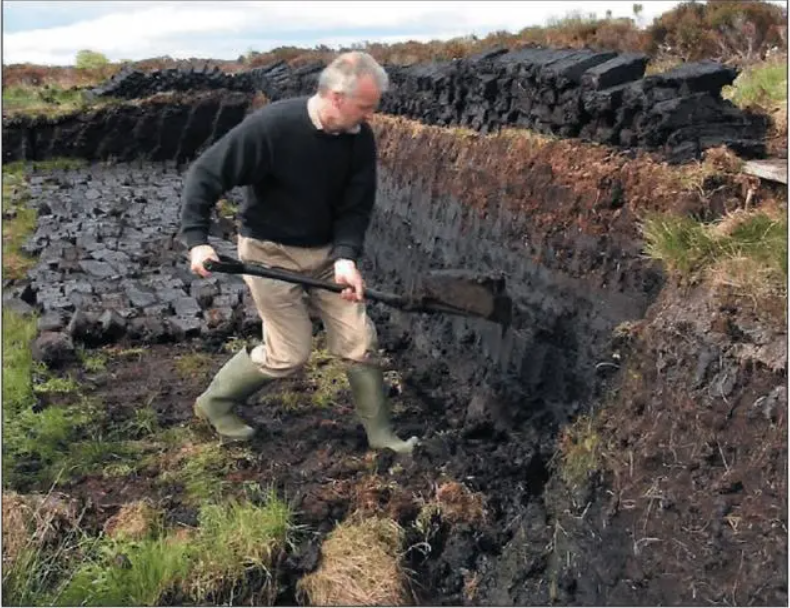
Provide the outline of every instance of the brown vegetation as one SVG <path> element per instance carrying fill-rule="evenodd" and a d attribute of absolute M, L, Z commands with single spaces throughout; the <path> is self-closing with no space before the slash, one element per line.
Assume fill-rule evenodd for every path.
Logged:
<path fill-rule="evenodd" d="M 787 34 L 786 17 L 782 8 L 766 2 L 722 0 L 703 3 L 683 2 L 674 9 L 660 16 L 650 28 L 648 51 L 653 54 L 663 52 L 678 56 L 684 61 L 694 61 L 702 59 L 714 59 L 722 62 L 743 65 L 758 59 L 764 59 L 771 49 L 787 50 Z"/>
<path fill-rule="evenodd" d="M 407 65 L 430 61 L 444 61 L 464 57 L 496 47 L 516 49 L 532 46 L 542 46 L 554 48 L 582 48 L 614 50 L 620 52 L 646 52 L 653 56 L 654 61 L 691 61 L 708 58 L 730 63 L 740 64 L 762 58 L 773 48 L 786 49 L 786 19 L 781 8 L 760 0 L 740 1 L 719 1 L 705 3 L 683 2 L 674 9 L 665 13 L 646 29 L 641 29 L 634 19 L 603 16 L 573 14 L 544 26 L 529 26 L 515 33 L 497 31 L 480 38 L 473 35 L 442 41 L 436 40 L 423 43 L 410 41 L 388 44 L 366 42 L 351 46 L 371 53 L 380 62 L 397 65 Z M 294 65 L 302 65 L 317 61 L 325 61 L 335 53 L 327 47 L 317 47 L 311 50 L 292 47 L 281 47 L 265 53 L 252 53 L 243 59 L 250 66 L 265 65 L 274 61 L 285 61 Z"/>
<path fill-rule="evenodd" d="M 160 524 L 160 512 L 145 500 L 139 500 L 122 506 L 118 513 L 108 519 L 104 526 L 104 531 L 110 538 L 126 538 L 132 540 L 141 540 L 152 534 Z"/>
<path fill-rule="evenodd" d="M 411 604 L 407 571 L 399 564 L 404 532 L 393 520 L 378 517 L 356 518 L 352 516 L 336 527 L 322 544 L 322 562 L 317 570 L 299 581 L 298 588 L 301 595 L 309 600 L 309 604 L 318 606 L 341 605 L 345 606 L 376 605 L 402 606 Z"/>
<path fill-rule="evenodd" d="M 47 495 L 37 494 L 25 495 L 12 491 L 5 491 L 2 496 L 2 509 L 3 563 L 4 569 L 13 564 L 23 551 L 36 549 L 42 546 L 56 542 L 63 533 L 76 525 L 80 517 L 74 500 L 59 492 L 53 492 Z"/>
<path fill-rule="evenodd" d="M 472 492 L 463 484 L 456 481 L 448 481 L 441 484 L 436 491 L 435 501 L 441 513 L 442 519 L 451 524 L 462 522 L 475 524 L 483 522 L 487 516 L 484 504 L 485 500 L 481 494 Z"/>
<path fill-rule="evenodd" d="M 426 126 L 399 118 L 376 116 L 373 123 L 379 145 L 379 154 L 383 167 L 391 169 L 397 166 L 399 175 L 410 175 L 414 186 L 422 186 L 456 199 L 477 210 L 481 217 L 497 212 L 500 205 L 519 214 L 528 214 L 532 228 L 549 233 L 607 235 L 615 226 L 636 236 L 636 225 L 632 220 L 650 211 L 672 211 L 711 217 L 743 205 L 751 185 L 749 178 L 739 172 L 739 163 L 727 150 L 708 151 L 704 162 L 673 167 L 645 153 L 633 157 L 599 145 L 539 136 L 525 130 L 507 129 L 496 135 L 480 135 L 471 131 Z M 722 155 L 731 158 L 730 169 L 722 172 Z M 756 205 L 762 193 L 755 193 L 751 202 Z"/>

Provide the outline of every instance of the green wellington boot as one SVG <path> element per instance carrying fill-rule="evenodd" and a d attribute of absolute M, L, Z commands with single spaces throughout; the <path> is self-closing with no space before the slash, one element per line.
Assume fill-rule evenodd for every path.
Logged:
<path fill-rule="evenodd" d="M 404 442 L 396 436 L 391 427 L 389 404 L 384 392 L 384 384 L 383 371 L 375 366 L 358 364 L 350 367 L 347 372 L 347 377 L 351 388 L 353 400 L 358 414 L 365 429 L 370 447 L 375 449 L 388 448 L 398 453 L 411 453 L 418 440 L 415 436 Z"/>
<path fill-rule="evenodd" d="M 195 400 L 194 409 L 196 416 L 209 422 L 225 441 L 244 441 L 251 438 L 255 430 L 232 412 L 235 405 L 242 403 L 272 378 L 262 373 L 257 365 L 251 360 L 247 348 L 243 348 L 219 370 L 207 389 Z"/>

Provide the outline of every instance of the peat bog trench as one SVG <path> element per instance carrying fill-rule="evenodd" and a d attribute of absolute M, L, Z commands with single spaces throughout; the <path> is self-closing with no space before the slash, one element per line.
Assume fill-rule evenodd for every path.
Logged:
<path fill-rule="evenodd" d="M 548 603 L 546 547 L 551 544 L 552 507 L 545 497 L 558 430 L 573 416 L 586 411 L 598 399 L 610 367 L 612 332 L 620 323 L 642 319 L 662 288 L 662 276 L 642 255 L 630 225 L 614 224 L 616 209 L 596 210 L 606 234 L 600 239 L 590 233 L 546 230 L 534 217 L 553 218 L 557 226 L 572 226 L 581 195 L 568 188 L 553 188 L 551 170 L 537 176 L 550 181 L 532 216 L 495 201 L 484 214 L 439 188 L 433 179 L 445 161 L 438 153 L 432 166 L 410 167 L 406 151 L 411 125 L 379 127 L 395 140 L 396 160 L 380 169 L 377 206 L 368 235 L 363 270 L 370 285 L 397 293 L 430 269 L 462 268 L 483 273 L 505 273 L 515 313 L 508 331 L 481 319 L 405 313 L 370 304 L 372 315 L 422 411 L 408 410 L 398 418 L 399 431 L 419 431 L 427 439 L 404 467 L 413 488 L 441 474 L 462 481 L 486 497 L 492 520 L 484 530 L 462 527 L 445 536 L 421 567 L 429 603 L 463 603 L 466 572 L 476 572 L 477 601 L 496 603 Z M 257 90 L 272 100 L 312 91 L 319 65 L 297 69 L 278 63 L 243 76 L 191 71 L 122 74 L 94 93 L 133 98 L 167 90 L 183 91 L 174 97 L 110 107 L 83 115 L 44 120 L 19 118 L 4 122 L 4 162 L 66 156 L 115 161 L 77 169 L 30 172 L 29 204 L 38 210 L 38 226 L 24 249 L 38 259 L 25 280 L 4 284 L 3 305 L 25 312 L 35 308 L 41 316 L 33 352 L 54 368 L 74 361 L 77 345 L 190 343 L 216 353 L 229 337 L 259 337 L 260 320 L 240 276 L 217 273 L 205 280 L 189 273 L 186 252 L 176 237 L 185 163 L 243 118 Z M 663 151 L 673 161 L 697 156 L 704 148 L 731 142 L 743 152 L 760 155 L 760 122 L 722 101 L 717 92 L 735 78 L 730 70 L 708 64 L 682 67 L 658 78 L 644 77 L 644 56 L 529 50 L 498 52 L 446 64 L 392 69 L 393 91 L 385 100 L 383 112 L 442 126 L 460 125 L 486 132 L 509 126 L 524 126 L 552 134 L 567 124 L 563 136 L 585 135 L 601 143 Z M 577 585 L 575 580 L 559 581 L 568 601 L 594 604 L 606 597 L 593 578 Z M 218 217 L 210 240 L 220 254 L 236 258 L 232 224 Z M 614 547 L 602 558 L 614 573 L 628 559 Z M 616 582 L 627 601 L 639 599 L 625 579 Z M 230 205 L 240 202 L 240 191 L 226 195 Z M 514 85 L 528 83 L 529 94 Z M 189 94 L 195 88 L 215 89 Z"/>

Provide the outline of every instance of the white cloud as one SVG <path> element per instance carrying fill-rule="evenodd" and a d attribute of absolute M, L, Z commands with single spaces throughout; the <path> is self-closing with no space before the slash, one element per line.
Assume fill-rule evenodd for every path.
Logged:
<path fill-rule="evenodd" d="M 4 36 L 5 53 L 13 58 L 36 52 L 54 54 L 74 51 L 88 47 L 114 56 L 125 53 L 136 53 L 152 50 L 158 45 L 167 42 L 167 37 L 176 35 L 210 33 L 217 30 L 230 33 L 240 30 L 245 23 L 244 14 L 237 11 L 196 8 L 185 12 L 183 7 L 161 6 L 142 11 L 131 11 L 107 15 L 65 26 L 17 32 Z"/>
<path fill-rule="evenodd" d="M 194 56 L 208 58 L 232 59 L 250 49 L 264 51 L 280 45 L 309 46 L 324 44 L 334 47 L 359 42 L 445 39 L 470 34 L 481 36 L 496 30 L 514 32 L 531 25 L 545 25 L 550 18 L 564 16 L 574 10 L 587 14 L 593 12 L 602 18 L 609 9 L 616 16 L 632 16 L 633 2 L 615 1 L 554 2 L 526 1 L 451 2 L 437 1 L 304 1 L 294 2 L 262 2 L 228 1 L 220 3 L 186 2 L 42 2 L 20 3 L 16 11 L 29 4 L 41 13 L 49 5 L 62 14 L 65 5 L 73 6 L 74 14 L 89 14 L 92 5 L 102 13 L 68 25 L 7 33 L 3 35 L 4 63 L 32 62 L 46 64 L 71 64 L 79 49 L 88 48 L 104 53 L 112 60 L 135 59 L 166 55 L 177 57 Z M 655 17 L 679 3 L 671 0 L 651 0 L 643 2 L 643 21 L 649 23 Z"/>

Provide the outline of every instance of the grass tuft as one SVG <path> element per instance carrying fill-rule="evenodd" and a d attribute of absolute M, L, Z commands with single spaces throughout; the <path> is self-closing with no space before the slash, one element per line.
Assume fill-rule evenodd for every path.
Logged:
<path fill-rule="evenodd" d="M 69 576 L 76 560 L 80 558 L 81 547 L 85 541 L 84 531 L 80 527 L 82 514 L 78 514 L 73 505 L 54 494 L 25 496 L 12 492 L 4 492 L 2 525 L 3 539 L 3 559 L 2 598 L 4 605 L 30 606 L 50 605 L 58 582 Z"/>
<path fill-rule="evenodd" d="M 190 575 L 191 596 L 198 602 L 218 601 L 220 597 L 252 594 L 250 600 L 270 604 L 275 596 L 273 573 L 273 566 L 280 553 L 288 545 L 292 516 L 289 506 L 273 492 L 269 492 L 262 506 L 233 499 L 223 504 L 204 505 L 199 516 L 199 533 L 193 542 L 194 550 L 201 556 Z"/>
<path fill-rule="evenodd" d="M 119 540 L 126 539 L 137 541 L 155 537 L 162 525 L 163 513 L 144 500 L 139 500 L 122 506 L 120 510 L 107 521 L 104 526 L 104 532 L 111 538 Z"/>
<path fill-rule="evenodd" d="M 34 393 L 38 394 L 61 393 L 74 393 L 78 391 L 79 387 L 78 383 L 71 376 L 63 377 L 53 376 L 40 383 L 33 386 Z"/>
<path fill-rule="evenodd" d="M 37 322 L 35 318 L 22 316 L 10 310 L 5 309 L 2 313 L 2 320 L 3 324 L 2 341 L 3 351 L 2 355 L 3 369 L 2 394 L 3 402 L 3 421 L 4 427 L 13 417 L 16 413 L 31 407 L 35 402 L 32 380 L 33 361 L 30 349 L 30 342 L 35 338 L 37 330 Z"/>
<path fill-rule="evenodd" d="M 92 353 L 86 350 L 81 348 L 79 352 L 79 356 L 82 364 L 86 371 L 93 373 L 105 371 L 108 363 L 108 355 L 104 352 L 100 351 Z"/>
<path fill-rule="evenodd" d="M 65 606 L 153 606 L 162 605 L 162 598 L 182 581 L 189 571 L 189 546 L 184 542 L 175 542 L 168 538 L 156 538 L 138 542 L 106 540 L 99 544 L 93 558 L 79 568 L 64 587 L 56 599 L 56 605 Z"/>
<path fill-rule="evenodd" d="M 176 369 L 180 376 L 185 379 L 207 379 L 212 369 L 213 359 L 209 355 L 201 353 L 190 353 L 177 358 L 176 363 Z"/>
<path fill-rule="evenodd" d="M 412 600 L 409 590 L 409 575 L 399 561 L 404 534 L 402 529 L 395 521 L 388 518 L 371 517 L 363 519 L 353 518 L 338 525 L 321 545 L 322 560 L 318 569 L 300 580 L 297 585 L 297 593 L 302 600 L 314 605 L 381 605 L 398 606 L 411 604 Z"/>
<path fill-rule="evenodd" d="M 159 511 L 143 503 L 133 503 L 108 522 L 108 534 L 95 544 L 85 560 L 61 586 L 55 604 L 69 606 L 146 606 L 169 605 L 176 599 L 178 604 L 227 605 L 244 598 L 255 605 L 272 604 L 276 592 L 272 574 L 276 560 L 289 542 L 292 515 L 287 505 L 270 491 L 261 505 L 233 500 L 221 505 L 206 505 L 200 510 L 198 529 L 163 530 Z"/>
<path fill-rule="evenodd" d="M 583 484 L 588 480 L 590 475 L 599 469 L 601 465 L 601 439 L 593 419 L 588 416 L 580 416 L 571 424 L 565 427 L 560 435 L 558 455 L 559 459 L 559 475 L 568 487 L 577 487 Z"/>
<path fill-rule="evenodd" d="M 125 427 L 130 437 L 140 438 L 155 435 L 160 429 L 157 412 L 149 405 L 135 410 L 132 418 L 126 423 Z"/>
<path fill-rule="evenodd" d="M 313 391 L 311 397 L 312 404 L 320 408 L 327 408 L 337 404 L 341 393 L 350 389 L 345 373 L 345 365 L 322 348 L 314 348 L 306 367 L 306 377 Z"/>
<path fill-rule="evenodd" d="M 770 109 L 778 104 L 787 103 L 787 73 L 788 67 L 786 57 L 782 60 L 767 62 L 748 67 L 741 72 L 733 84 L 722 88 L 722 96 L 730 100 L 741 108 L 761 107 Z"/>
<path fill-rule="evenodd" d="M 763 211 L 745 211 L 741 210 L 709 224 L 699 222 L 690 217 L 669 215 L 648 216 L 641 227 L 646 243 L 645 250 L 650 257 L 662 261 L 670 273 L 682 278 L 695 279 L 704 274 L 719 284 L 728 284 L 745 295 L 785 294 L 787 289 L 787 217 Z"/>
<path fill-rule="evenodd" d="M 218 502 L 224 497 L 230 485 L 226 479 L 227 475 L 236 469 L 237 464 L 240 460 L 253 458 L 246 446 L 224 446 L 217 443 L 196 443 L 186 442 L 174 458 L 174 466 L 163 469 L 159 479 L 161 483 L 174 483 L 182 485 L 184 489 L 184 503 L 195 505 Z"/>

